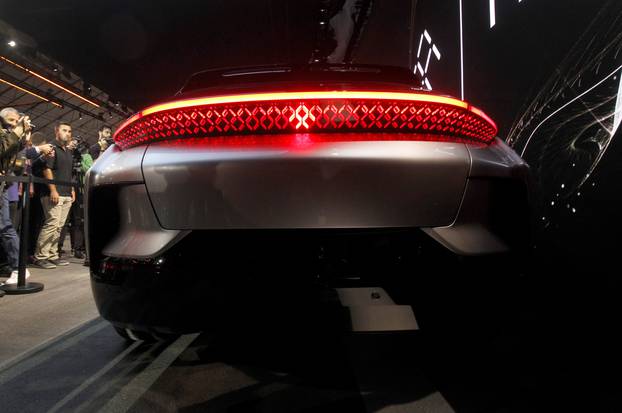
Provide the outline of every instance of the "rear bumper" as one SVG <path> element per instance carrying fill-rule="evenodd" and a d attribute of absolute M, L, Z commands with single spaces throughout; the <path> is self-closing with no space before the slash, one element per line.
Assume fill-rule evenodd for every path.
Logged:
<path fill-rule="evenodd" d="M 100 253 L 110 256 L 145 258 L 157 256 L 190 231 L 203 230 L 338 229 L 373 228 L 419 228 L 454 253 L 462 255 L 478 255 L 504 252 L 524 244 L 529 227 L 528 166 L 509 148 L 500 141 L 488 146 L 435 142 L 415 142 L 383 141 L 320 143 L 301 148 L 280 146 L 248 149 L 213 147 L 203 141 L 192 142 L 172 142 L 120 151 L 113 147 L 104 154 L 89 172 L 87 197 L 94 202 L 87 202 L 87 228 L 96 228 L 87 239 L 94 238 Z"/>
<path fill-rule="evenodd" d="M 387 290 L 391 301 L 381 309 L 399 310 L 401 306 L 409 304 L 410 284 L 421 275 L 439 271 L 439 263 L 446 263 L 452 259 L 451 254 L 419 230 L 347 230 L 195 231 L 186 236 L 158 257 L 143 259 L 104 257 L 91 264 L 91 283 L 96 303 L 102 317 L 121 327 L 139 330 L 154 330 L 164 333 L 182 333 L 203 330 L 227 329 L 233 326 L 260 323 L 270 320 L 272 325 L 284 323 L 290 328 L 309 327 L 317 323 L 325 328 L 333 323 L 337 327 L 352 322 L 353 313 L 339 297 L 338 291 L 347 288 L 370 288 Z M 354 307 L 369 307 L 374 303 L 364 302 Z"/>
<path fill-rule="evenodd" d="M 89 171 L 86 203 L 87 243 L 91 260 L 92 288 L 101 316 L 122 327 L 179 332 L 222 326 L 224 313 L 244 319 L 260 308 L 281 317 L 290 312 L 286 308 L 312 308 L 322 296 L 339 311 L 339 302 L 330 298 L 332 286 L 345 284 L 382 286 L 398 299 L 412 278 L 438 271 L 438 263 L 450 260 L 456 255 L 478 255 L 499 253 L 526 247 L 529 235 L 528 166 L 508 147 L 499 141 L 490 146 L 421 142 L 376 142 L 324 144 L 296 152 L 279 148 L 249 151 L 170 143 L 119 151 L 113 145 Z"/>

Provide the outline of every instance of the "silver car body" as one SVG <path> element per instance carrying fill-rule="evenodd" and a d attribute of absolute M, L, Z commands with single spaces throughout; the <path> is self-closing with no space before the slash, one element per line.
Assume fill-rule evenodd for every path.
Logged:
<path fill-rule="evenodd" d="M 281 147 L 224 148 L 196 145 L 173 145 L 163 142 L 121 150 L 114 145 L 104 153 L 88 173 L 88 189 L 104 185 L 119 185 L 123 188 L 119 193 L 120 230 L 104 247 L 104 255 L 118 257 L 155 257 L 193 230 L 259 229 L 398 228 L 419 228 L 451 251 L 461 255 L 480 255 L 509 251 L 511 241 L 498 234 L 499 223 L 493 224 L 490 217 L 497 212 L 512 211 L 514 199 L 494 199 L 493 185 L 517 184 L 527 186 L 527 164 L 498 138 L 490 145 L 438 142 L 379 140 L 356 142 L 309 143 L 302 148 L 285 145 Z M 509 225 L 516 217 L 509 213 L 506 217 Z"/>

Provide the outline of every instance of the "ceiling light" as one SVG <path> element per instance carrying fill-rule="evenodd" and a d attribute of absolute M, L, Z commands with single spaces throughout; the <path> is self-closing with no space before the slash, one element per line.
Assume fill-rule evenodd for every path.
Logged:
<path fill-rule="evenodd" d="M 9 63 L 25 72 L 42 80 L 49 84 L 50 84 L 77 98 L 78 98 L 96 107 L 101 107 L 97 103 L 83 97 L 76 93 L 53 81 L 17 63 L 12 61 L 5 57 L 0 55 L 0 60 Z M 58 68 L 54 68 L 54 71 L 58 71 Z"/>
<path fill-rule="evenodd" d="M 8 85 L 23 92 L 36 97 L 44 101 L 48 102 L 57 107 L 62 108 L 62 105 L 36 93 L 32 91 L 26 89 L 8 81 L 0 78 L 0 82 Z"/>

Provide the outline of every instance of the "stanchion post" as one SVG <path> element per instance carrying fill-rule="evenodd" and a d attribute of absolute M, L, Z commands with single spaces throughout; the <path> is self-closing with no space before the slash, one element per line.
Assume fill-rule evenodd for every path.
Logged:
<path fill-rule="evenodd" d="M 7 294 L 26 294 L 35 293 L 43 290 L 45 286 L 41 283 L 31 282 L 26 282 L 26 269 L 28 262 L 28 247 L 29 225 L 30 195 L 30 187 L 32 183 L 32 177 L 30 174 L 26 180 L 22 182 L 25 187 L 22 192 L 22 216 L 20 230 L 19 260 L 18 263 L 18 281 L 17 285 L 4 285 L 0 288 Z"/>
<path fill-rule="evenodd" d="M 22 216 L 20 228 L 20 236 L 18 274 L 18 287 L 24 287 L 26 283 L 26 269 L 28 258 L 28 247 L 30 204 L 30 193 L 31 179 L 29 179 L 27 183 L 23 183 L 24 187 L 22 191 Z"/>

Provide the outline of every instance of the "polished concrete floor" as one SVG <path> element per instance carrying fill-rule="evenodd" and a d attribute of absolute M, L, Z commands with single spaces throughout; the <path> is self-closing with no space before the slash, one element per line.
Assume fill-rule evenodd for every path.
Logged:
<path fill-rule="evenodd" d="M 87 267 L 80 265 L 84 261 L 70 258 L 71 265 L 50 270 L 30 267 L 31 277 L 28 281 L 41 282 L 45 286 L 43 291 L 33 294 L 12 296 L 8 295 L 0 299 L 0 311 L 2 315 L 0 321 L 0 365 L 24 352 L 29 350 L 98 316 L 91 294 Z"/>
<path fill-rule="evenodd" d="M 613 338 L 617 319 L 610 301 L 615 290 L 603 297 L 600 288 L 586 288 L 584 283 L 558 278 L 548 285 L 537 278 L 519 280 L 508 306 L 516 310 L 494 334 L 483 335 L 463 329 L 432 334 L 424 330 L 397 334 L 352 334 L 316 331 L 261 330 L 241 326 L 236 332 L 186 335 L 169 344 L 128 343 L 119 337 L 108 323 L 98 317 L 90 293 L 86 268 L 77 263 L 63 269 L 33 271 L 32 279 L 46 284 L 44 292 L 27 296 L 6 296 L 0 300 L 0 412 L 82 411 L 87 412 L 291 412 L 450 412 L 621 411 L 620 389 L 607 374 L 620 372 L 615 357 L 620 349 Z"/>

